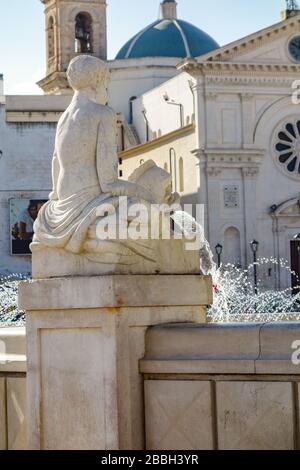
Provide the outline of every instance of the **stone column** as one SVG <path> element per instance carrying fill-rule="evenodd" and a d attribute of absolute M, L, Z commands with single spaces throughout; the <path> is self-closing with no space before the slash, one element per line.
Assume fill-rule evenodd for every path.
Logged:
<path fill-rule="evenodd" d="M 222 216 L 221 218 L 220 195 L 221 190 L 220 183 L 222 179 L 222 167 L 207 167 L 206 171 L 207 177 L 207 190 L 208 198 L 207 202 L 208 210 L 208 216 L 209 236 L 210 244 L 214 247 L 218 243 L 220 243 L 220 237 L 222 234 L 220 233 Z"/>
<path fill-rule="evenodd" d="M 195 111 L 196 133 L 196 148 L 203 150 L 206 148 L 207 140 L 207 134 L 206 111 L 206 103 L 204 87 L 205 87 L 205 80 L 204 76 L 198 76 L 196 85 L 192 88 L 195 95 Z"/>
<path fill-rule="evenodd" d="M 28 448 L 36 450 L 77 449 L 120 450 L 145 448 L 143 389 L 142 378 L 139 373 L 139 361 L 145 354 L 145 337 L 148 326 L 168 323 L 205 322 L 205 306 L 212 302 L 212 291 L 211 278 L 198 275 L 114 275 L 110 276 L 59 278 L 23 282 L 20 287 L 19 300 L 20 306 L 27 311 L 28 405 Z"/>
<path fill-rule="evenodd" d="M 244 219 L 245 229 L 244 252 L 246 265 L 253 261 L 249 257 L 250 253 L 250 249 L 249 244 L 253 239 L 258 238 L 257 227 L 256 184 L 259 171 L 259 167 L 244 167 L 242 169 L 244 192 Z"/>
<path fill-rule="evenodd" d="M 197 204 L 204 205 L 204 226 L 205 236 L 208 240 L 210 238 L 209 233 L 209 223 L 208 200 L 207 177 L 206 169 L 207 165 L 207 155 L 201 149 L 197 149 L 190 152 L 195 156 L 197 160 L 196 166 L 197 178 Z"/>
<path fill-rule="evenodd" d="M 253 144 L 253 137 L 255 121 L 255 107 L 254 96 L 250 94 L 246 93 L 241 95 L 242 112 L 243 146 L 245 148 L 252 148 Z"/>

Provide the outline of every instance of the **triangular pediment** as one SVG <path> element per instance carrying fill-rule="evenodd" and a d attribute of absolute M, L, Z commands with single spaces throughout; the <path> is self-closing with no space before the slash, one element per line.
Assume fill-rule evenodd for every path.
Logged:
<path fill-rule="evenodd" d="M 300 208 L 299 204 L 295 204 L 287 208 L 283 211 L 282 211 L 280 215 L 284 216 L 297 215 L 299 216 L 300 214 Z"/>
<path fill-rule="evenodd" d="M 274 212 L 274 214 L 278 217 L 283 217 L 300 216 L 300 196 L 297 198 L 291 199 L 280 204 Z"/>
<path fill-rule="evenodd" d="M 267 48 L 263 48 L 263 51 L 256 51 L 259 53 L 255 54 L 255 58 L 258 60 L 261 60 L 265 62 L 268 61 L 269 64 L 272 61 L 278 61 L 279 57 L 278 56 L 278 47 L 273 47 L 274 45 L 272 44 L 272 48 L 271 48 L 268 50 L 265 49 Z"/>
<path fill-rule="evenodd" d="M 287 46 L 289 40 L 293 35 L 300 34 L 300 14 L 282 21 L 271 26 L 218 49 L 210 53 L 198 57 L 196 61 L 203 62 L 226 62 L 249 63 L 266 63 L 271 64 L 294 63 L 289 55 Z"/>

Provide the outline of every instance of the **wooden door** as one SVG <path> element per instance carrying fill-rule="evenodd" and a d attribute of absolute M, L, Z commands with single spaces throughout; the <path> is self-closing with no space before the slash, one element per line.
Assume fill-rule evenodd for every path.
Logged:
<path fill-rule="evenodd" d="M 292 274 L 292 282 L 293 294 L 295 295 L 299 293 L 300 291 L 300 242 L 298 241 L 291 241 L 291 268 L 295 273 L 296 274 Z"/>

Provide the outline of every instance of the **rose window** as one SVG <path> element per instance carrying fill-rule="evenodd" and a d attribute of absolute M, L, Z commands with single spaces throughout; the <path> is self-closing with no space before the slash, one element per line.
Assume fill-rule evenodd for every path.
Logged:
<path fill-rule="evenodd" d="M 277 161 L 289 174 L 298 175 L 300 176 L 300 121 L 293 123 L 289 123 L 281 130 L 276 134 L 276 141 L 275 148 L 277 152 Z"/>

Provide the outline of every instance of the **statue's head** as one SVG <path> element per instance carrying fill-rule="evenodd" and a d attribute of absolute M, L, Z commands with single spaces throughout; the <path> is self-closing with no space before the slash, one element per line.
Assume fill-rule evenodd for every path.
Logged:
<path fill-rule="evenodd" d="M 92 99 L 101 104 L 106 104 L 108 100 L 108 94 L 107 90 L 110 78 L 110 74 L 108 66 L 105 62 L 95 57 L 88 55 L 80 55 L 71 60 L 67 72 L 67 76 L 70 86 L 76 91 L 82 91 L 80 90 L 88 91 Z"/>

